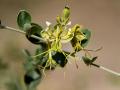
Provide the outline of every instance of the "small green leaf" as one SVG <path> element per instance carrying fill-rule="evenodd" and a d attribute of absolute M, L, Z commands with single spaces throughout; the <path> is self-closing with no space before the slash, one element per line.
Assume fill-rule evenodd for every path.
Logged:
<path fill-rule="evenodd" d="M 82 57 L 82 58 L 85 64 L 88 66 L 91 64 L 91 59 L 85 56 Z"/>
<path fill-rule="evenodd" d="M 53 61 L 54 59 L 56 63 L 62 67 L 64 67 L 67 63 L 68 62 L 65 55 L 61 52 L 59 52 L 55 51 L 54 53 L 53 51 L 52 59 L 53 57 Z"/>
<path fill-rule="evenodd" d="M 34 64 L 33 66 L 34 61 L 32 57 L 31 56 L 31 55 L 27 49 L 26 48 L 23 52 L 25 56 L 26 59 L 24 63 L 24 67 L 26 71 L 31 70 L 34 68 Z"/>
<path fill-rule="evenodd" d="M 89 41 L 91 36 L 91 32 L 87 29 L 83 29 L 79 30 L 85 35 L 85 40 L 84 38 L 81 42 L 81 46 L 83 47 L 86 47 Z"/>
<path fill-rule="evenodd" d="M 40 40 L 36 39 L 31 37 L 31 35 L 34 35 L 38 37 L 41 37 L 41 31 L 44 29 L 39 25 L 34 23 L 30 24 L 33 26 L 26 31 L 26 36 L 30 42 L 34 43 L 35 44 L 40 44 Z"/>
<path fill-rule="evenodd" d="M 27 71 L 24 77 L 24 81 L 28 89 L 29 90 L 36 90 L 38 84 L 39 84 L 42 77 L 42 74 L 40 70 L 38 69 L 33 69 L 35 70 Z"/>
<path fill-rule="evenodd" d="M 97 56 L 92 58 L 92 62 L 96 61 L 96 60 L 98 57 Z"/>
<path fill-rule="evenodd" d="M 23 10 L 21 10 L 18 15 L 17 19 L 17 23 L 19 27 L 23 30 L 25 30 L 25 29 L 30 27 L 31 25 L 30 26 L 31 21 L 31 17 L 29 13 L 27 11 Z"/>
<path fill-rule="evenodd" d="M 6 89 L 4 90 L 26 90 L 26 88 L 21 80 L 21 79 L 18 75 L 16 76 L 17 75 L 13 73 L 13 75 L 10 75 L 9 73 L 10 80 L 9 81 L 5 83 Z M 12 76 L 12 77 L 11 78 L 11 76 Z"/>
<path fill-rule="evenodd" d="M 3 61 L 0 57 L 0 70 L 4 70 L 8 68 L 8 63 L 3 62 Z"/>
<path fill-rule="evenodd" d="M 82 58 L 84 62 L 87 66 L 89 66 L 93 64 L 93 62 L 95 62 L 98 57 L 97 56 L 92 58 L 85 56 L 82 57 Z"/>

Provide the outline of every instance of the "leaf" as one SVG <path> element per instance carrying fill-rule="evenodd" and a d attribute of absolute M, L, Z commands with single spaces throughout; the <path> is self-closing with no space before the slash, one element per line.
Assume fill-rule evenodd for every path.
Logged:
<path fill-rule="evenodd" d="M 2 25 L 1 20 L 0 21 L 0 29 L 4 29 L 6 27 Z"/>
<path fill-rule="evenodd" d="M 25 10 L 21 10 L 18 15 L 17 19 L 17 23 L 19 27 L 23 30 L 25 30 L 31 27 L 31 23 L 30 25 L 31 21 L 31 17 L 30 14 L 26 11 Z"/>
<path fill-rule="evenodd" d="M 22 82 L 21 83 L 21 78 L 17 76 L 13 75 L 12 76 L 14 77 L 10 77 L 10 80 L 9 81 L 5 83 L 6 89 L 7 90 L 26 90 L 26 89 Z"/>
<path fill-rule="evenodd" d="M 88 66 L 91 64 L 91 59 L 85 56 L 82 57 L 82 58 L 85 64 Z"/>
<path fill-rule="evenodd" d="M 33 66 L 34 62 L 34 61 L 32 57 L 31 56 L 31 55 L 27 49 L 26 48 L 23 52 L 26 58 L 26 59 L 23 65 L 24 65 L 24 67 L 26 71 L 31 70 L 34 68 L 34 64 Z"/>
<path fill-rule="evenodd" d="M 24 77 L 24 81 L 28 89 L 29 90 L 36 90 L 37 85 L 39 84 L 42 77 L 42 75 L 41 71 L 37 69 L 34 69 L 30 71 L 27 71 Z"/>
<path fill-rule="evenodd" d="M 0 57 L 0 70 L 4 70 L 8 68 L 8 63 L 3 62 L 3 61 Z"/>
<path fill-rule="evenodd" d="M 97 56 L 92 58 L 92 64 L 95 60 L 96 61 L 97 58 L 99 58 Z"/>
<path fill-rule="evenodd" d="M 83 56 L 82 58 L 85 64 L 88 66 L 93 64 L 93 62 L 95 62 L 98 57 L 97 56 L 92 58 L 86 57 L 88 56 Z"/>
<path fill-rule="evenodd" d="M 86 47 L 89 41 L 91 36 L 91 32 L 87 29 L 81 29 L 80 31 L 84 34 L 86 38 L 81 41 L 81 45 L 82 47 Z"/>
<path fill-rule="evenodd" d="M 32 56 L 31 58 L 31 55 L 28 50 L 24 50 L 24 52 L 27 58 L 25 59 L 27 59 L 24 64 L 24 67 L 26 72 L 24 76 L 24 82 L 26 85 L 28 89 L 29 90 L 36 90 L 36 88 L 40 81 L 42 77 L 42 73 L 37 67 L 36 69 L 37 64 L 38 64 L 36 60 L 33 60 Z"/>
<path fill-rule="evenodd" d="M 34 35 L 38 37 L 41 37 L 41 32 L 43 29 L 40 25 L 33 23 L 30 24 L 33 26 L 26 31 L 26 36 L 29 41 L 34 44 L 40 44 L 42 42 L 40 40 L 32 37 L 30 36 Z"/>
<path fill-rule="evenodd" d="M 54 53 L 53 51 L 52 59 L 53 57 L 53 61 L 54 59 L 56 63 L 62 67 L 64 67 L 67 63 L 68 62 L 65 55 L 61 52 L 55 51 Z"/>

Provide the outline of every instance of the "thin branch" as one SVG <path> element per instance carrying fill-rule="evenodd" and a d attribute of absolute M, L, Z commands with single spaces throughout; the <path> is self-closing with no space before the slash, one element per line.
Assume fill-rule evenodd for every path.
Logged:
<path fill-rule="evenodd" d="M 115 75 L 120 76 L 120 73 L 114 71 L 109 69 L 102 66 L 100 66 L 100 70 L 101 69 L 110 73 Z"/>
<path fill-rule="evenodd" d="M 16 32 L 20 33 L 25 35 L 27 33 L 23 31 L 18 29 L 13 28 L 8 26 L 4 26 L 0 24 L 0 29 L 4 29 Z M 39 42 L 45 42 L 45 40 L 37 36 L 33 35 L 31 35 L 31 37 L 37 39 L 41 41 Z"/>
<path fill-rule="evenodd" d="M 120 73 L 114 71 L 105 67 L 95 64 L 92 63 L 91 65 L 96 67 L 107 72 L 108 72 L 117 76 L 120 76 Z"/>
<path fill-rule="evenodd" d="M 27 33 L 23 31 L 18 29 L 13 28 L 8 26 L 4 26 L 4 29 L 11 30 L 9 31 L 14 31 L 25 35 Z"/>

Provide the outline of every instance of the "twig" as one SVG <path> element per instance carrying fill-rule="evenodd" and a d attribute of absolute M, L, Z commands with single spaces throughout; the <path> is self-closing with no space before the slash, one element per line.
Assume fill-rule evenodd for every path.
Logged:
<path fill-rule="evenodd" d="M 25 35 L 27 33 L 23 31 L 18 29 L 13 28 L 8 26 L 4 26 L 4 29 L 11 30 L 9 31 L 14 31 Z"/>
<path fill-rule="evenodd" d="M 23 31 L 18 29 L 13 28 L 8 26 L 3 26 L 1 23 L 0 25 L 0 29 L 6 29 L 12 31 L 14 31 L 25 35 L 27 33 Z M 41 41 L 39 42 L 45 42 L 45 40 L 37 36 L 33 35 L 31 35 L 31 37 L 37 39 Z"/>
<path fill-rule="evenodd" d="M 114 71 L 102 66 L 95 64 L 92 63 L 91 65 L 96 67 L 100 69 L 110 73 L 115 75 L 120 76 L 120 73 Z"/>

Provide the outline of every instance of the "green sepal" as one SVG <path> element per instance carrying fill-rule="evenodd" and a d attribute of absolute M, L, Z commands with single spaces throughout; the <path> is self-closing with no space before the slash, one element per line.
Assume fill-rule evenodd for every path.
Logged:
<path fill-rule="evenodd" d="M 56 20 L 58 24 L 61 24 L 62 21 L 59 15 L 58 17 L 57 15 Z"/>
<path fill-rule="evenodd" d="M 31 27 L 30 22 L 31 24 L 31 18 L 30 14 L 26 11 L 25 10 L 21 10 L 18 15 L 17 18 L 17 23 L 20 29 L 25 30 Z"/>

